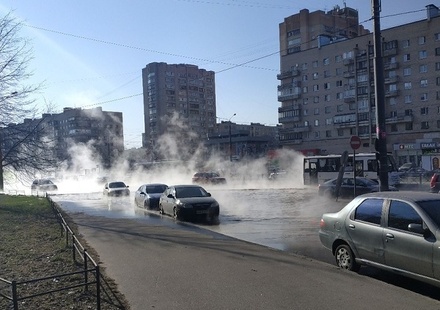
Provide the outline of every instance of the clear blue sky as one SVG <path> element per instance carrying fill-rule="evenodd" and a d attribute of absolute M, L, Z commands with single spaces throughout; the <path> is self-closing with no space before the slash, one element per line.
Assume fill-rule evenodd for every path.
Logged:
<path fill-rule="evenodd" d="M 141 135 L 144 131 L 141 70 L 150 62 L 185 63 L 193 64 L 216 73 L 217 116 L 220 120 L 228 119 L 235 113 L 234 122 L 248 124 L 252 121 L 272 126 L 278 123 L 277 76 L 279 72 L 279 56 L 278 27 L 284 18 L 297 13 L 303 9 L 328 11 L 335 5 L 344 6 L 343 1 L 249 0 L 134 0 L 130 1 L 112 0 L 54 0 L 32 1 L 3 0 L 0 4 L 2 16 L 11 10 L 17 19 L 25 23 L 21 33 L 32 41 L 34 57 L 30 67 L 34 74 L 31 83 L 44 82 L 45 86 L 36 98 L 42 108 L 45 102 L 51 102 L 61 112 L 63 107 L 78 107 L 87 108 L 102 106 L 103 110 L 123 112 L 125 143 L 126 147 L 141 147 Z M 381 25 L 382 29 L 426 18 L 425 6 L 430 3 L 440 6 L 440 1 L 382 0 Z M 359 11 L 361 24 L 372 31 L 371 0 L 346 0 L 346 5 Z"/>

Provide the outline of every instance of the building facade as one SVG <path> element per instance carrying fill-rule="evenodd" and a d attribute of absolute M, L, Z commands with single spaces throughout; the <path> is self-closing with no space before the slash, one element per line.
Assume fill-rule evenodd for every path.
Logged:
<path fill-rule="evenodd" d="M 216 123 L 215 72 L 201 69 L 194 65 L 186 64 L 171 64 L 154 62 L 147 65 L 142 71 L 145 133 L 143 135 L 143 147 L 154 151 L 161 136 L 165 133 L 175 137 L 186 145 L 194 145 L 194 150 L 200 142 L 205 140 L 208 135 L 213 133 Z M 157 156 L 167 156 L 155 154 L 151 160 L 155 160 Z"/>
<path fill-rule="evenodd" d="M 68 162 L 72 159 L 69 150 L 72 145 L 81 144 L 88 145 L 96 158 L 97 164 L 101 164 L 105 167 L 110 167 L 122 154 L 124 150 L 123 121 L 123 116 L 121 112 L 115 112 L 103 111 L 101 107 L 91 109 L 71 108 L 64 108 L 63 113 L 53 114 L 43 114 L 43 123 L 46 128 L 47 133 L 54 142 L 55 149 L 54 150 L 55 157 L 59 160 Z"/>
<path fill-rule="evenodd" d="M 280 142 L 283 148 L 290 148 L 308 154 L 340 153 L 350 149 L 349 141 L 351 136 L 358 135 L 362 141 L 359 152 L 374 151 L 374 140 L 376 136 L 376 112 L 373 34 L 368 34 L 325 41 L 311 38 L 317 42 L 306 50 L 291 50 L 281 56 L 281 73 L 277 76 L 281 83 L 278 87 L 279 121 L 282 125 L 280 132 Z M 433 5 L 428 5 L 426 19 L 381 31 L 384 69 L 385 101 L 377 104 L 385 104 L 387 151 L 392 151 L 400 163 L 411 161 L 420 164 L 423 155 L 438 153 L 437 143 L 440 139 L 440 18 L 439 9 Z M 287 31 L 283 36 L 280 30 L 280 47 L 285 46 L 290 39 Z"/>
<path fill-rule="evenodd" d="M 279 148 L 279 142 L 278 132 L 279 126 L 267 126 L 259 123 L 243 124 L 239 124 L 228 121 L 223 121 L 220 123 L 216 123 L 215 132 L 209 135 L 204 144 L 207 150 L 208 155 L 213 153 L 223 155 L 224 159 L 229 159 L 234 161 L 266 157 L 270 151 Z"/>

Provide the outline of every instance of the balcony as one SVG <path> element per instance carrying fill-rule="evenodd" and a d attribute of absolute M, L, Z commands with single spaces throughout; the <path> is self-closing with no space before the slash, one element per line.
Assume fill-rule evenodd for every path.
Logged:
<path fill-rule="evenodd" d="M 297 115 L 293 116 L 291 116 L 279 117 L 278 121 L 280 122 L 278 123 L 286 123 L 293 122 L 297 122 L 301 121 L 301 116 Z"/>
<path fill-rule="evenodd" d="M 390 97 L 395 97 L 399 95 L 399 90 L 389 90 L 385 92 L 385 97 L 389 98 Z"/>
<path fill-rule="evenodd" d="M 392 62 L 394 63 L 387 62 L 389 63 L 385 63 L 384 66 L 384 70 L 391 70 L 398 69 L 399 67 L 399 63 L 397 62 Z"/>
<path fill-rule="evenodd" d="M 284 138 L 280 137 L 280 142 L 282 142 L 282 144 L 289 145 L 287 144 L 294 145 L 298 145 L 302 143 L 302 139 L 296 139 Z"/>
<path fill-rule="evenodd" d="M 352 121 L 348 122 L 344 122 L 334 124 L 336 125 L 339 125 L 340 128 L 348 128 L 355 127 L 356 125 L 356 121 Z"/>
<path fill-rule="evenodd" d="M 291 87 L 284 89 L 284 88 L 280 91 L 279 89 L 278 100 L 278 101 L 283 102 L 283 101 L 294 100 L 300 98 L 301 94 L 301 88 L 299 87 L 293 87 L 289 86 Z"/>
<path fill-rule="evenodd" d="M 300 71 L 297 69 L 292 69 L 294 70 L 285 71 L 277 75 L 277 79 L 280 80 L 287 79 L 285 78 L 295 77 L 300 75 Z"/>
<path fill-rule="evenodd" d="M 350 78 L 355 76 L 355 74 L 354 70 L 350 70 L 352 71 L 344 71 L 343 73 L 343 77 L 346 78 Z"/>
<path fill-rule="evenodd" d="M 386 118 L 386 124 L 407 123 L 409 123 L 413 122 L 414 118 L 413 115 L 397 115 L 397 116 Z"/>
<path fill-rule="evenodd" d="M 388 56 L 397 55 L 397 48 L 390 48 L 392 49 L 387 49 L 383 51 L 383 55 L 384 57 Z"/>
<path fill-rule="evenodd" d="M 385 84 L 397 83 L 399 80 L 399 76 L 394 76 L 392 77 L 386 77 L 384 81 Z"/>
<path fill-rule="evenodd" d="M 297 103 L 296 103 L 292 105 L 291 105 L 278 108 L 278 113 L 286 112 L 291 111 L 299 110 L 301 109 L 301 105 Z"/>
<path fill-rule="evenodd" d="M 347 58 L 343 59 L 343 64 L 345 65 L 349 65 L 354 63 L 354 59 L 352 58 Z"/>

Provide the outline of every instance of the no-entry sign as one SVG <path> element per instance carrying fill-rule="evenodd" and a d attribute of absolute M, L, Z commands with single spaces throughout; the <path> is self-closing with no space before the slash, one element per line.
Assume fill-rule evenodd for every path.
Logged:
<path fill-rule="evenodd" d="M 350 145 L 353 150 L 354 150 L 358 149 L 361 145 L 361 138 L 360 140 L 359 136 L 351 136 L 350 141 Z"/>

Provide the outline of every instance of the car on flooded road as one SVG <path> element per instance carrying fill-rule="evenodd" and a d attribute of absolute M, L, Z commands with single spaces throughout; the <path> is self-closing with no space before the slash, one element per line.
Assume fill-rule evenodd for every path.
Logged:
<path fill-rule="evenodd" d="M 226 178 L 222 177 L 219 173 L 215 172 L 198 172 L 193 175 L 192 179 L 192 183 L 195 184 L 202 184 L 200 185 L 207 184 L 226 184 Z"/>
<path fill-rule="evenodd" d="M 159 199 L 161 195 L 168 187 L 166 184 L 158 183 L 152 183 L 150 184 L 145 184 L 141 185 L 135 193 L 134 196 L 135 205 L 140 208 L 143 208 L 149 210 L 159 210 Z"/>
<path fill-rule="evenodd" d="M 202 187 L 198 185 L 177 185 L 168 187 L 160 197 L 159 204 L 160 213 L 169 215 L 178 220 L 194 220 L 200 218 L 206 219 L 208 222 L 215 223 L 218 221 L 220 208 L 218 202 Z"/>
<path fill-rule="evenodd" d="M 58 191 L 58 187 L 52 180 L 48 179 L 37 179 L 32 182 L 31 187 L 31 192 L 32 194 L 39 193 L 53 193 Z"/>
<path fill-rule="evenodd" d="M 380 192 L 380 184 L 377 182 L 367 178 L 363 177 L 356 177 L 355 184 L 352 177 L 343 177 L 342 180 L 338 195 L 337 195 L 336 191 L 337 183 L 337 178 L 332 179 L 318 185 L 318 194 L 322 196 L 333 197 L 353 197 L 356 183 L 356 196 L 368 193 L 376 192 Z M 392 186 L 388 186 L 390 191 L 399 191 L 396 187 Z"/>
<path fill-rule="evenodd" d="M 320 224 L 319 237 L 322 244 L 331 251 L 335 258 L 336 263 L 340 268 L 355 271 L 359 270 L 361 265 L 367 265 L 393 272 L 435 285 L 440 286 L 440 218 L 440 195 L 430 193 L 407 191 L 400 192 L 383 192 L 367 194 L 356 197 L 338 212 L 322 214 Z"/>
<path fill-rule="evenodd" d="M 129 186 L 124 183 L 125 182 L 119 181 L 115 181 L 113 182 L 109 182 L 105 183 L 103 191 L 103 195 L 106 196 L 110 197 L 114 197 L 129 196 L 130 194 Z"/>

